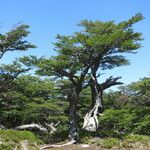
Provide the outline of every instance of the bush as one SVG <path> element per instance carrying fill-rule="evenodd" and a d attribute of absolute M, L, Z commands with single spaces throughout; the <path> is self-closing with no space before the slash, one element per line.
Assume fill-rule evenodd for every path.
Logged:
<path fill-rule="evenodd" d="M 150 121 L 149 108 L 144 106 L 145 107 L 125 109 L 115 110 L 111 109 L 105 110 L 104 115 L 99 118 L 100 124 L 100 126 L 98 132 L 99 136 L 104 137 L 115 137 L 119 138 L 125 135 L 133 133 L 136 134 L 146 135 L 150 135 Z"/>
<path fill-rule="evenodd" d="M 142 135 L 127 135 L 127 137 L 126 135 L 124 139 L 129 142 L 132 143 L 140 142 L 144 143 L 149 141 L 150 139 L 150 137 Z"/>
<path fill-rule="evenodd" d="M 48 135 L 44 137 L 46 139 L 43 139 L 43 138 L 42 136 L 42 140 L 44 140 L 45 143 L 55 143 L 63 141 L 67 139 L 68 137 L 68 128 L 65 126 L 60 126 L 62 127 L 58 127 L 56 132 L 47 134 Z"/>
<path fill-rule="evenodd" d="M 142 146 L 140 145 L 144 146 L 148 146 L 149 145 L 150 137 L 142 135 L 129 135 L 125 136 L 122 142 L 122 147 L 129 148 L 138 147 L 139 145 Z"/>
<path fill-rule="evenodd" d="M 34 134 L 28 131 L 23 131 L 7 130 L 0 130 L 0 150 L 12 150 L 16 147 L 20 149 L 17 150 L 22 149 L 20 148 L 21 144 L 19 144 L 23 141 L 27 141 L 29 143 L 30 149 L 35 149 L 33 150 L 37 149 L 37 146 L 35 145 L 40 144 L 43 142 L 37 138 Z"/>
<path fill-rule="evenodd" d="M 119 139 L 115 138 L 108 138 L 104 139 L 100 140 L 101 141 L 97 144 L 103 148 L 108 148 L 109 149 L 115 147 L 119 147 L 120 146 L 120 142 Z"/>
<path fill-rule="evenodd" d="M 116 138 L 105 138 L 101 139 L 97 142 L 98 143 L 96 144 L 102 148 L 106 148 L 108 149 L 113 148 L 115 147 L 119 149 L 122 148 L 137 148 L 142 146 L 143 148 L 144 146 L 147 147 L 149 146 L 150 137 L 142 135 L 127 135 L 121 138 L 122 139 Z"/>
<path fill-rule="evenodd" d="M 93 137 L 97 137 L 97 132 L 91 132 L 84 130 L 80 130 L 79 135 L 79 142 L 82 143 L 87 144 L 91 144 L 92 142 Z"/>
<path fill-rule="evenodd" d="M 129 109 L 126 109 L 116 110 L 109 109 L 105 111 L 103 116 L 101 116 L 99 120 L 100 122 L 100 126 L 98 132 L 101 137 L 121 137 L 127 134 L 132 132 L 133 130 L 133 125 L 132 120 L 134 119 L 135 115 L 134 113 L 131 113 Z"/>
<path fill-rule="evenodd" d="M 28 131 L 22 131 L 8 130 L 0 130 L 0 138 L 4 140 L 5 141 L 9 141 L 10 140 L 15 142 L 19 142 L 24 140 L 28 140 L 32 142 L 36 142 L 40 143 L 41 141 L 32 133 Z"/>

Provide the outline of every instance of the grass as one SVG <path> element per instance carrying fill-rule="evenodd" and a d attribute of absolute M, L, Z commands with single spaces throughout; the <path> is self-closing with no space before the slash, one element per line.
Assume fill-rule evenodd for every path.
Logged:
<path fill-rule="evenodd" d="M 145 147 L 149 147 L 150 145 L 150 138 L 149 136 L 139 135 L 129 135 L 125 136 L 123 139 L 115 138 L 108 138 L 100 139 L 97 143 L 97 145 L 103 148 L 110 149 L 115 147 L 120 148 L 132 148 Z"/>
<path fill-rule="evenodd" d="M 149 136 L 139 135 L 127 135 L 120 139 L 118 138 L 101 138 L 103 139 L 98 138 L 95 140 L 91 136 L 87 134 L 84 135 L 83 134 L 80 142 L 86 144 L 94 145 L 100 148 L 107 149 L 116 148 L 118 149 L 122 148 L 126 149 L 130 148 L 149 147 L 150 145 L 150 138 Z M 0 150 L 14 150 L 16 147 L 16 150 L 18 150 L 22 149 L 21 144 L 21 142 L 26 142 L 28 145 L 28 149 L 33 150 L 38 150 L 38 144 L 42 144 L 42 143 L 32 132 L 26 131 L 5 130 L 0 130 Z M 73 146 L 76 148 L 78 148 L 77 144 Z M 94 140 L 94 142 L 92 141 Z"/>
<path fill-rule="evenodd" d="M 23 141 L 27 141 L 29 146 L 31 150 L 33 149 L 34 150 L 38 149 L 36 145 L 39 144 L 43 143 L 32 133 L 28 131 L 23 131 L 7 130 L 0 130 L 0 150 L 13 150 L 15 148 L 19 149 L 17 150 L 21 149 L 21 142 Z"/>
<path fill-rule="evenodd" d="M 142 146 L 148 146 L 146 147 L 150 146 L 149 143 L 150 145 L 150 137 L 149 136 L 139 135 L 128 135 L 126 136 L 125 136 L 122 142 L 122 147 L 129 148 L 137 147 Z"/>
<path fill-rule="evenodd" d="M 103 148 L 112 149 L 110 148 L 116 147 L 120 147 L 120 143 L 119 139 L 115 138 L 105 138 L 107 139 L 103 139 L 98 142 L 97 145 Z"/>

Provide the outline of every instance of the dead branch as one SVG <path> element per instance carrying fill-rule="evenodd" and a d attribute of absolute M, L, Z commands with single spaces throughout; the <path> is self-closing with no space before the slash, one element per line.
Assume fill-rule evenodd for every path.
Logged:
<path fill-rule="evenodd" d="M 38 124 L 37 124 L 31 123 L 33 124 L 29 124 L 18 126 L 14 129 L 19 130 L 37 130 L 43 132 L 48 132 L 47 128 L 44 127 Z"/>
<path fill-rule="evenodd" d="M 69 142 L 64 144 L 57 144 L 59 145 L 55 144 L 57 145 L 54 144 L 50 145 L 52 144 L 43 146 L 39 149 L 42 150 L 48 148 L 58 147 L 62 147 L 70 145 L 76 143 L 76 142 L 77 141 L 73 140 Z"/>
<path fill-rule="evenodd" d="M 50 133 L 52 133 L 58 130 L 56 128 L 60 122 L 59 120 L 55 125 L 53 122 L 49 124 L 45 123 L 45 124 L 50 131 Z"/>

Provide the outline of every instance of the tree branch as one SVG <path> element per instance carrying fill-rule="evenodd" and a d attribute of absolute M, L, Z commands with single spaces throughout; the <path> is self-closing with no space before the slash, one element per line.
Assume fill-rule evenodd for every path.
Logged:
<path fill-rule="evenodd" d="M 102 90 L 104 90 L 110 88 L 112 86 L 123 84 L 122 82 L 118 82 L 119 78 L 120 79 L 122 78 L 120 77 L 113 78 L 112 76 L 107 79 L 106 80 L 106 81 L 101 84 L 98 85 L 98 87 Z"/>
<path fill-rule="evenodd" d="M 43 132 L 48 132 L 47 128 L 44 127 L 40 125 L 36 124 L 32 123 L 34 124 L 29 124 L 18 126 L 14 129 L 19 130 L 37 130 Z"/>

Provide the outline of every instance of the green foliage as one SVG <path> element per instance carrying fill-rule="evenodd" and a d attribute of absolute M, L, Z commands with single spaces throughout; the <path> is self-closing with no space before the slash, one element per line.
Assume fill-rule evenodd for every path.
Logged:
<path fill-rule="evenodd" d="M 137 82 L 132 83 L 126 86 L 120 88 L 120 90 L 118 91 L 113 92 L 113 91 L 109 92 L 104 95 L 104 106 L 106 110 L 104 113 L 104 116 L 100 117 L 100 125 L 99 134 L 102 136 L 111 136 L 115 137 L 122 136 L 125 134 L 136 133 L 134 134 L 139 134 L 150 135 L 149 128 L 150 130 L 150 120 L 149 93 L 149 81 L 150 81 L 148 77 L 144 78 Z"/>
<path fill-rule="evenodd" d="M 5 141 L 13 140 L 15 142 L 19 142 L 24 140 L 28 140 L 32 142 L 36 142 L 41 143 L 41 141 L 32 133 L 28 131 L 22 131 L 8 130 L 0 130 L 0 137 Z"/>
<path fill-rule="evenodd" d="M 1 33 L 0 36 L 0 60 L 6 52 L 11 51 L 19 50 L 22 51 L 26 50 L 30 48 L 35 48 L 36 46 L 30 43 L 26 40 L 23 40 L 24 38 L 28 36 L 30 32 L 28 31 L 29 27 L 28 25 L 18 25 L 8 32 L 2 35 Z"/>
<path fill-rule="evenodd" d="M 15 149 L 15 144 L 13 143 L 7 143 L 9 142 L 0 144 L 0 150 L 5 150 L 3 149 L 8 150 L 13 150 L 14 147 Z"/>
<path fill-rule="evenodd" d="M 150 138 L 150 137 L 142 135 L 137 135 L 133 134 L 135 135 L 128 135 L 124 137 L 127 141 L 132 143 L 141 142 L 148 142 Z"/>
<path fill-rule="evenodd" d="M 52 134 L 48 135 L 47 138 L 46 140 L 45 138 L 45 142 L 48 143 L 55 143 L 63 141 L 67 139 L 68 137 L 68 127 L 67 127 L 63 125 L 61 126 L 63 127 L 58 127 L 58 130 Z"/>
<path fill-rule="evenodd" d="M 5 150 L 3 149 L 9 150 L 13 150 L 16 146 L 18 150 L 21 149 L 21 142 L 26 140 L 26 142 L 27 140 L 31 149 L 36 150 L 37 148 L 36 144 L 37 145 L 38 144 L 42 144 L 42 141 L 37 138 L 34 134 L 28 131 L 22 131 L 6 130 L 0 130 L 0 150 Z"/>
<path fill-rule="evenodd" d="M 85 130 L 80 130 L 79 133 L 79 142 L 85 144 L 91 144 L 92 142 L 92 138 L 96 136 L 96 133 L 92 132 L 94 133 L 90 132 L 89 132 Z"/>
<path fill-rule="evenodd" d="M 96 142 L 98 146 L 101 146 L 99 147 L 108 149 L 115 148 L 120 149 L 123 148 L 138 148 L 142 146 L 143 148 L 144 146 L 147 147 L 149 146 L 149 143 L 150 137 L 141 135 L 132 134 L 132 135 L 130 134 L 128 135 L 127 135 L 121 138 L 122 139 L 118 138 L 106 138 L 100 139 Z"/>
<path fill-rule="evenodd" d="M 127 134 L 134 133 L 141 134 L 150 135 L 149 130 L 150 128 L 149 123 L 149 107 L 143 107 L 139 108 L 129 108 L 117 110 L 109 109 L 104 112 L 103 116 L 100 117 L 100 126 L 98 130 L 100 136 L 109 137 L 121 137 Z"/>
<path fill-rule="evenodd" d="M 36 48 L 36 46 L 30 43 L 26 40 L 24 40 L 29 34 L 30 32 L 28 31 L 29 27 L 28 25 L 18 25 L 8 32 L 4 34 L 0 34 L 0 60 L 6 52 L 11 51 L 17 51 L 15 50 L 23 51 L 27 50 L 30 48 Z M 25 72 L 29 70 L 31 68 L 24 68 L 21 63 L 17 62 L 19 61 L 15 61 L 11 64 L 6 65 L 4 64 L 0 64 L 0 104 L 1 104 L 1 98 L 4 99 L 5 99 L 5 95 L 8 95 L 4 93 L 1 92 L 9 92 L 10 88 L 11 90 L 13 89 L 15 85 L 11 82 L 14 80 L 15 80 L 18 75 Z M 0 106 L 1 109 L 1 105 Z"/>
<path fill-rule="evenodd" d="M 44 142 L 51 143 L 58 142 L 66 139 L 68 130 L 67 121 L 68 123 L 68 102 L 72 102 L 68 95 L 72 95 L 72 89 L 76 89 L 80 95 L 75 109 L 77 110 L 77 121 L 79 125 L 79 134 L 81 143 L 91 143 L 90 139 L 95 136 L 106 137 L 106 139 L 102 139 L 99 144 L 104 148 L 111 148 L 117 146 L 130 147 L 131 143 L 147 141 L 147 137 L 137 135 L 131 136 L 124 136 L 132 133 L 150 135 L 149 131 L 150 127 L 149 105 L 150 99 L 150 78 L 144 78 L 139 81 L 126 86 L 121 87 L 119 91 L 114 92 L 112 91 L 104 94 L 104 106 L 105 110 L 104 115 L 99 117 L 100 125 L 98 131 L 93 133 L 86 132 L 80 130 L 83 121 L 83 117 L 90 106 L 91 102 L 91 92 L 89 88 L 84 89 L 89 83 L 91 71 L 94 67 L 96 74 L 100 67 L 101 70 L 111 69 L 130 64 L 124 53 L 135 53 L 140 46 L 140 42 L 142 39 L 142 34 L 133 30 L 132 25 L 144 18 L 141 14 L 137 14 L 129 20 L 117 24 L 112 21 L 107 22 L 82 20 L 80 24 L 82 30 L 70 36 L 57 35 L 57 43 L 54 43 L 57 56 L 53 56 L 48 59 L 43 57 L 39 58 L 33 56 L 21 58 L 14 62 L 10 65 L 0 65 L 0 124 L 2 124 L 8 128 L 12 128 L 22 124 L 35 123 L 39 123 L 44 125 L 44 122 L 55 122 L 60 121 L 61 125 L 57 127 L 57 131 L 52 134 L 48 133 L 44 134 L 37 134 Z M 9 32 L 3 35 L 0 34 L 0 59 L 7 51 L 22 50 L 26 50 L 29 48 L 35 48 L 35 46 L 23 39 L 29 35 L 28 26 L 22 25 L 15 28 Z M 4 131 L 0 130 L 0 140 L 4 141 L 0 146 L 0 150 L 2 149 L 11 150 L 11 147 L 14 147 L 16 143 L 26 139 L 32 142 L 37 142 L 39 141 L 34 135 L 29 132 L 8 130 Z M 36 66 L 36 74 L 45 77 L 26 75 L 19 75 L 27 71 L 34 66 Z"/>
<path fill-rule="evenodd" d="M 130 97 L 127 95 L 123 94 L 119 91 L 110 91 L 108 92 L 103 94 L 104 108 L 107 109 L 123 109 L 121 108 L 126 107 L 130 100 Z"/>
<path fill-rule="evenodd" d="M 128 148 L 132 148 L 136 147 L 137 148 L 142 145 L 143 146 L 149 146 L 150 137 L 141 135 L 128 135 L 126 136 L 125 136 L 123 140 L 121 146 L 122 144 L 122 147 Z"/>
<path fill-rule="evenodd" d="M 92 137 L 90 136 L 81 136 L 80 139 L 80 143 L 87 144 L 91 144 L 92 142 L 91 141 Z"/>
<path fill-rule="evenodd" d="M 39 121 L 42 125 L 44 122 L 56 122 L 60 119 L 59 121 L 65 122 L 66 124 L 67 118 L 64 112 L 67 108 L 68 106 L 67 102 L 60 100 L 57 93 L 58 92 L 57 88 L 57 84 L 55 87 L 53 81 L 49 79 L 41 79 L 37 77 L 27 75 L 25 76 L 21 76 L 17 78 L 17 79 L 13 81 L 14 86 L 12 90 L 9 90 L 9 92 L 1 92 L 0 102 L 1 102 L 0 108 L 1 108 L 0 112 L 1 116 L 0 120 L 3 125 L 9 128 L 11 127 L 15 127 L 22 124 L 26 124 L 36 122 L 34 123 L 39 123 Z"/>
<path fill-rule="evenodd" d="M 150 115 L 146 116 L 145 116 L 141 119 L 140 120 L 137 124 L 138 124 L 134 131 L 135 133 L 140 134 L 149 135 L 150 137 L 150 129 L 149 131 L 150 127 Z"/>
<path fill-rule="evenodd" d="M 133 119 L 135 114 L 133 114 L 129 112 L 131 111 L 126 109 L 116 110 L 109 109 L 104 112 L 103 116 L 100 117 L 100 127 L 98 131 L 99 131 L 100 136 L 116 137 L 120 137 L 126 134 L 131 132 L 132 130 L 133 125 L 132 122 Z"/>
<path fill-rule="evenodd" d="M 84 20 L 78 25 L 82 27 L 82 29 L 80 32 L 76 32 L 72 35 L 69 36 L 57 35 L 57 42 L 53 44 L 55 45 L 55 50 L 58 54 L 57 56 L 53 56 L 48 59 L 44 58 L 37 61 L 37 58 L 30 57 L 30 58 L 26 57 L 22 59 L 25 65 L 33 64 L 32 63 L 40 68 L 37 71 L 38 74 L 46 76 L 53 76 L 61 78 L 67 77 L 71 82 L 79 82 L 78 78 L 80 78 L 80 82 L 81 84 L 87 75 L 88 77 L 88 72 L 91 67 L 96 66 L 97 70 L 99 67 L 103 70 L 121 66 L 128 65 L 129 61 L 121 53 L 135 53 L 138 48 L 140 48 L 140 43 L 139 43 L 142 39 L 142 34 L 133 30 L 132 25 L 143 19 L 142 14 L 138 13 L 127 21 L 119 22 L 121 23 L 116 24 L 112 21 L 105 22 L 99 21 L 92 21 Z"/>
<path fill-rule="evenodd" d="M 97 144 L 103 148 L 112 149 L 110 148 L 116 147 L 120 147 L 120 143 L 119 139 L 115 138 L 108 138 L 104 139 L 100 140 L 101 141 Z"/>
<path fill-rule="evenodd" d="M 135 82 L 129 85 L 129 89 L 132 93 L 133 97 L 132 95 L 133 99 L 132 97 L 132 103 L 136 104 L 134 105 L 150 106 L 150 78 L 146 77 L 142 79 L 139 80 L 141 81 Z"/>

